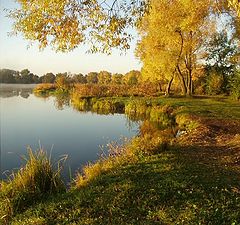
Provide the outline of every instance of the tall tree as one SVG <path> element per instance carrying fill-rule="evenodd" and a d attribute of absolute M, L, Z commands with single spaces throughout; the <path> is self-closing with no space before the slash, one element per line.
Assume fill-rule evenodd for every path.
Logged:
<path fill-rule="evenodd" d="M 34 83 L 34 74 L 29 71 L 28 69 L 25 69 L 20 72 L 21 78 L 21 83 L 30 84 L 30 83 Z"/>
<path fill-rule="evenodd" d="M 206 24 L 209 24 L 209 17 L 211 4 L 209 0 L 204 0 L 200 2 L 195 0 L 176 0 L 170 2 L 166 0 L 151 0 L 151 8 L 148 14 L 143 19 L 139 29 L 142 37 L 141 43 L 139 42 L 137 54 L 142 60 L 144 65 L 143 70 L 143 75 L 147 75 L 145 71 L 149 71 L 147 77 L 152 76 L 156 79 L 161 80 L 165 80 L 169 83 L 166 90 L 166 94 L 168 94 L 170 85 L 174 77 L 177 76 L 181 85 L 183 94 L 191 95 L 193 90 L 192 85 L 192 79 L 194 75 L 194 70 L 196 66 L 197 59 L 197 55 L 207 33 Z"/>

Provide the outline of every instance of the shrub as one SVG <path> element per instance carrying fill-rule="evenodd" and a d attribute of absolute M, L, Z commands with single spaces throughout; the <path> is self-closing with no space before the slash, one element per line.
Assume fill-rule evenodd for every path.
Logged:
<path fill-rule="evenodd" d="M 232 80 L 231 85 L 231 97 L 236 100 L 239 100 L 240 98 L 240 71 L 236 72 L 235 73 L 235 74 Z"/>
<path fill-rule="evenodd" d="M 222 93 L 222 87 L 224 83 L 224 81 L 223 76 L 216 73 L 212 73 L 207 79 L 207 83 L 206 90 L 207 88 L 207 93 L 213 95 Z"/>
<path fill-rule="evenodd" d="M 138 120 L 146 118 L 150 113 L 150 103 L 149 103 L 145 101 L 139 100 L 133 101 L 135 100 L 131 100 L 125 107 L 125 113 L 130 119 L 134 120 Z"/>
<path fill-rule="evenodd" d="M 172 116 L 173 110 L 173 108 L 167 105 L 163 105 L 165 106 L 155 106 L 151 108 L 150 119 L 150 121 L 156 122 L 164 127 L 168 127 L 174 125 L 174 117 Z"/>
<path fill-rule="evenodd" d="M 124 103 L 119 101 L 117 101 L 114 99 L 102 99 L 98 100 L 92 99 L 91 104 L 92 102 L 92 106 L 91 110 L 100 114 L 105 114 L 114 113 L 118 112 L 119 113 L 123 112 L 124 107 Z"/>
<path fill-rule="evenodd" d="M 179 129 L 184 130 L 188 130 L 190 131 L 196 129 L 199 125 L 200 124 L 189 115 L 190 114 L 184 113 L 178 113 L 180 114 L 176 115 L 176 122 L 179 128 Z"/>
<path fill-rule="evenodd" d="M 156 85 L 149 84 L 143 83 L 145 84 L 133 85 L 135 86 L 126 85 L 122 85 L 110 84 L 106 85 L 92 84 L 75 84 L 74 91 L 74 92 L 78 93 L 79 97 L 113 97 L 134 96 L 150 96 L 159 95 L 158 90 Z"/>
<path fill-rule="evenodd" d="M 34 89 L 34 93 L 37 94 L 43 95 L 50 94 L 50 93 L 55 91 L 56 90 L 56 86 L 54 84 L 48 83 L 44 83 L 42 84 L 38 84 Z"/>

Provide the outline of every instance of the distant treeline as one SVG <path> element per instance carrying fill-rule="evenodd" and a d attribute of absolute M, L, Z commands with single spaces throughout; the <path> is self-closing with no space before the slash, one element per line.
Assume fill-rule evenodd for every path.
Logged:
<path fill-rule="evenodd" d="M 73 83 L 90 84 L 101 84 L 105 85 L 110 84 L 119 84 L 134 85 L 138 83 L 140 76 L 140 72 L 136 70 L 133 70 L 125 74 L 121 74 L 117 73 L 113 74 L 107 71 L 95 72 L 89 72 L 88 74 L 84 75 L 80 73 L 78 74 L 60 73 L 54 74 L 50 72 L 44 75 L 39 77 L 39 76 L 32 73 L 27 69 L 21 71 L 17 71 L 9 69 L 0 69 L 0 83 L 15 83 L 19 84 L 46 83 L 55 83 L 57 77 L 61 77 L 63 76 Z"/>

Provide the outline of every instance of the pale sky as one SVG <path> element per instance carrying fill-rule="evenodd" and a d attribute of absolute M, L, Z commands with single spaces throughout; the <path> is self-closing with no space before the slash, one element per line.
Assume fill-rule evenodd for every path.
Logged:
<path fill-rule="evenodd" d="M 120 51 L 115 50 L 111 56 L 109 56 L 102 54 L 86 54 L 87 46 L 81 46 L 73 51 L 68 53 L 57 53 L 50 49 L 52 48 L 47 48 L 42 51 L 39 51 L 37 43 L 29 48 L 27 48 L 29 42 L 23 39 L 22 35 L 14 36 L 9 36 L 8 34 L 11 30 L 12 21 L 8 18 L 5 17 L 6 14 L 3 9 L 6 8 L 13 8 L 17 6 L 14 0 L 0 0 L 0 69 L 6 68 L 20 71 L 23 69 L 27 68 L 32 72 L 40 76 L 48 72 L 56 73 L 61 72 L 81 73 L 85 74 L 91 71 L 97 71 L 106 70 L 115 73 L 125 73 L 133 69 L 137 69 L 140 70 L 141 64 L 138 59 L 134 56 L 134 52 L 136 40 L 132 43 L 131 49 L 121 55 Z"/>

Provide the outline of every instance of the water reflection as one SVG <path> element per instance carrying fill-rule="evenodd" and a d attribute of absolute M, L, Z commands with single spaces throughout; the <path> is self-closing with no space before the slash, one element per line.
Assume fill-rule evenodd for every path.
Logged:
<path fill-rule="evenodd" d="M 130 138 L 136 135 L 138 130 L 138 124 L 129 123 L 128 118 L 123 114 L 118 113 L 106 115 L 100 115 L 96 113 L 78 111 L 72 108 L 69 96 L 65 95 L 58 95 L 55 97 L 51 97 L 40 98 L 33 95 L 31 87 L 5 87 L 1 86 L 0 90 L 1 94 L 0 108 L 1 136 L 1 167 L 2 171 L 11 170 L 18 167 L 25 162 L 21 160 L 21 155 L 26 155 L 26 151 L 28 144 L 34 150 L 39 149 L 39 140 L 46 151 L 50 151 L 53 147 L 52 156 L 53 159 L 57 159 L 62 155 L 69 154 L 66 166 L 65 176 L 68 180 L 69 174 L 68 166 L 70 166 L 73 176 L 76 170 L 80 168 L 88 162 L 98 159 L 100 152 L 99 146 L 105 145 L 111 141 L 119 140 L 120 137 L 126 137 Z"/>
<path fill-rule="evenodd" d="M 18 155 L 26 154 L 26 148 L 29 144 L 33 149 L 39 148 L 39 139 L 47 151 L 53 147 L 53 158 L 57 158 L 61 155 L 69 154 L 67 169 L 69 165 L 73 174 L 78 169 L 89 161 L 93 161 L 98 159 L 100 150 L 99 146 L 105 145 L 111 141 L 117 140 L 121 137 L 131 137 L 136 136 L 136 149 L 146 146 L 153 151 L 167 147 L 165 146 L 174 135 L 175 131 L 175 122 L 171 107 L 153 106 L 149 102 L 134 100 L 127 103 L 117 98 L 103 98 L 99 99 L 95 98 L 74 98 L 74 95 L 59 93 L 54 96 L 36 96 L 32 94 L 33 87 L 28 85 L 14 85 L 12 86 L 6 85 L 0 87 L 1 99 L 1 151 L 2 155 L 1 164 L 3 171 L 18 168 L 22 163 Z M 65 177 L 68 177 L 68 169 L 65 173 Z"/>
<path fill-rule="evenodd" d="M 33 88 L 37 85 L 33 84 L 14 84 L 0 84 L 0 97 L 3 98 L 8 98 L 16 96 L 21 96 L 23 98 L 27 99 L 33 91 Z"/>
<path fill-rule="evenodd" d="M 55 107 L 59 110 L 63 110 L 65 106 L 66 107 L 69 107 L 70 105 L 70 98 L 68 94 L 63 94 L 65 93 L 56 95 L 55 100 L 54 98 L 54 103 Z"/>

